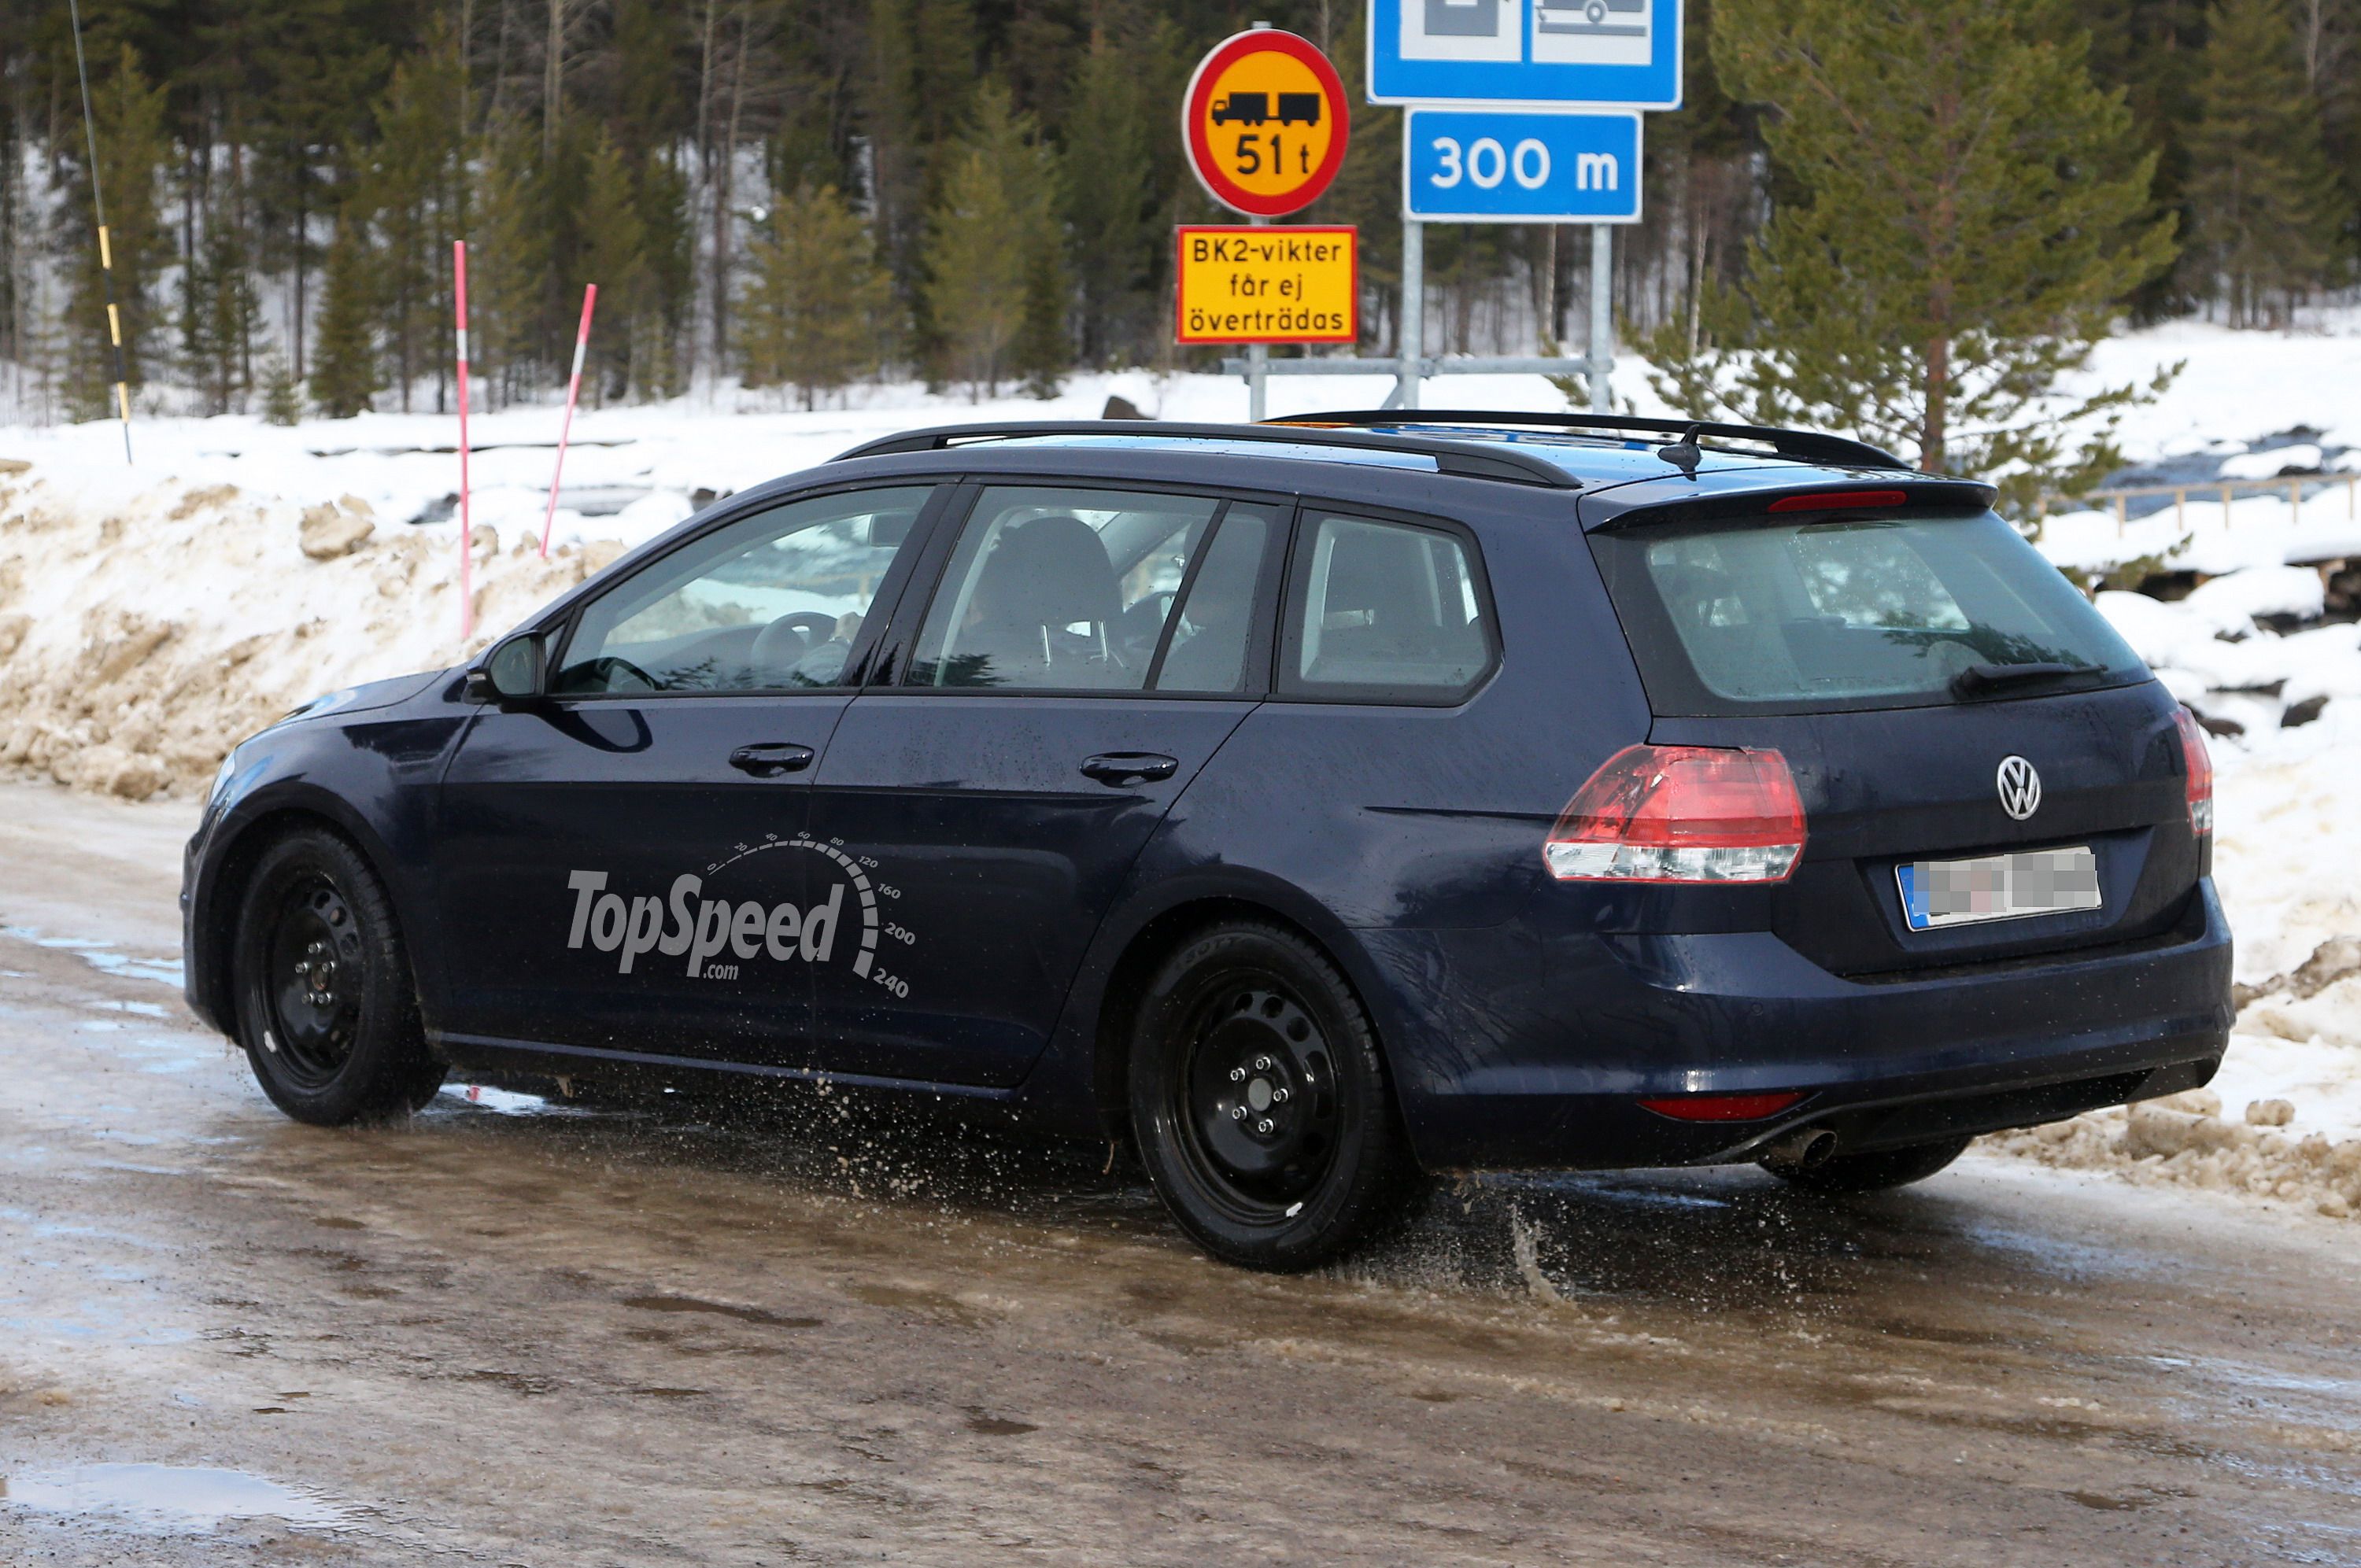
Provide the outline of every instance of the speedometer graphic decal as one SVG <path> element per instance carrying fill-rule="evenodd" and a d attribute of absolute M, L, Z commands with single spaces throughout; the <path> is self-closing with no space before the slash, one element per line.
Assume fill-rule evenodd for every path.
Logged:
<path fill-rule="evenodd" d="M 854 891 L 862 927 L 860 943 L 851 965 L 854 974 L 867 979 L 874 963 L 881 927 L 877 892 L 866 872 L 877 864 L 873 859 L 853 857 L 841 848 L 841 840 L 819 841 L 799 835 L 792 839 L 769 840 L 758 845 L 736 845 L 733 856 L 708 866 L 708 874 L 717 874 L 752 857 L 775 849 L 813 851 L 834 861 L 844 872 Z"/>

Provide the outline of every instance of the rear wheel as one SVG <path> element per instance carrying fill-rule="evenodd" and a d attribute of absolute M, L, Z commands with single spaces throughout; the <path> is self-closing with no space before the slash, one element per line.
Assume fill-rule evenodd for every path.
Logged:
<path fill-rule="evenodd" d="M 1343 977 L 1314 946 L 1292 932 L 1260 924 L 1233 924 L 1212 928 L 1173 953 L 1152 979 L 1137 1017 L 1130 1064 L 1130 1110 L 1140 1157 L 1175 1222 L 1206 1250 L 1232 1263 L 1279 1272 L 1309 1268 L 1335 1258 L 1401 1212 L 1411 1169 L 1373 1028 Z"/>
<path fill-rule="evenodd" d="M 444 1069 L 427 1053 L 407 960 L 387 892 L 371 868 L 350 843 L 323 829 L 300 829 L 264 850 L 242 899 L 233 949 L 238 1035 L 263 1090 L 279 1108 L 297 1120 L 326 1126 L 401 1115 L 425 1105 L 443 1080 Z"/>
<path fill-rule="evenodd" d="M 1833 1157 L 1816 1166 L 1797 1169 L 1767 1163 L 1764 1168 L 1799 1189 L 1833 1195 L 1856 1194 L 1894 1189 L 1929 1178 L 1955 1161 L 1973 1139 L 1962 1136 L 1898 1148 Z"/>

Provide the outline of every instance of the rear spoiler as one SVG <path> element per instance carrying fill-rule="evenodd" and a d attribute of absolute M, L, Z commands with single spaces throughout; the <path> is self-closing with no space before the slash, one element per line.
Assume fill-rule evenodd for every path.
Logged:
<path fill-rule="evenodd" d="M 1997 497 L 1996 487 L 1981 481 L 1898 475 L 1872 479 L 1827 479 L 1777 487 L 1748 486 L 1742 488 L 1674 491 L 1658 500 L 1636 500 L 1589 525 L 1596 530 L 1609 530 L 1645 524 L 1737 521 L 1768 521 L 1773 518 L 1837 518 L 1852 512 L 1905 510 L 1975 511 L 1990 510 Z M 1594 494 L 1591 504 L 1619 499 L 1616 489 Z M 1664 481 L 1642 481 L 1617 489 L 1654 488 Z"/>

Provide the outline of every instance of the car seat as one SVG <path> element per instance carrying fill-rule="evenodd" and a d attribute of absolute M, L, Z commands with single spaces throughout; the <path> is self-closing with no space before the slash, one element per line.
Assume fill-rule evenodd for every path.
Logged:
<path fill-rule="evenodd" d="M 977 620 L 956 639 L 953 663 L 967 674 L 961 684 L 1041 686 L 1093 686 L 1122 684 L 1122 663 L 1107 639 L 1107 625 L 1121 613 L 1119 584 L 1105 548 L 1095 531 L 1074 516 L 1038 517 L 1004 531 L 983 563 L 972 600 Z"/>

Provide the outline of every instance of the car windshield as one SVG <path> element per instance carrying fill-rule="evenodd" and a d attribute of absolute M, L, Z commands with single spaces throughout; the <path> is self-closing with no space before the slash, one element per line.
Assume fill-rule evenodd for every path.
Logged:
<path fill-rule="evenodd" d="M 2147 674 L 2133 652 L 2070 584 L 1994 513 L 1782 522 L 1750 521 L 1598 532 L 1591 539 L 1658 713 L 1687 715 L 1913 706 L 2137 681 Z"/>

